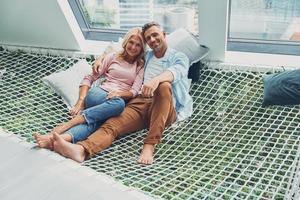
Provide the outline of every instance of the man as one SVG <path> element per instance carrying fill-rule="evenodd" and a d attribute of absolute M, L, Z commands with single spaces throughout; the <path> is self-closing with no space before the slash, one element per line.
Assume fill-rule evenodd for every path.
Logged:
<path fill-rule="evenodd" d="M 59 135 L 55 134 L 53 140 L 54 151 L 63 155 L 76 161 L 81 162 L 95 154 L 109 147 L 116 138 L 145 128 L 150 129 L 144 141 L 143 148 L 138 163 L 145 164 L 153 164 L 155 145 L 161 142 L 162 134 L 165 128 L 173 123 L 177 120 L 184 120 L 192 114 L 192 97 L 188 94 L 189 88 L 189 81 L 187 77 L 189 65 L 188 59 L 184 54 L 167 47 L 166 35 L 159 24 L 155 22 L 151 22 L 143 25 L 143 37 L 151 50 L 146 53 L 145 58 L 145 63 L 144 84 L 140 95 L 128 102 L 125 109 L 121 115 L 108 119 L 100 128 L 84 141 L 73 144 L 64 141 Z M 98 70 L 95 66 L 93 70 Z"/>

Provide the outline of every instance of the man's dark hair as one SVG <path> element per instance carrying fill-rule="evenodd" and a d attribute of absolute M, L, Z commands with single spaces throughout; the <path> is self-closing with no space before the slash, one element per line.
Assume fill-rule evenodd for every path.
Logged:
<path fill-rule="evenodd" d="M 147 30 L 153 26 L 155 26 L 161 29 L 161 25 L 158 23 L 154 21 L 144 24 L 144 26 L 142 28 L 142 34 L 144 37 L 144 34 Z"/>

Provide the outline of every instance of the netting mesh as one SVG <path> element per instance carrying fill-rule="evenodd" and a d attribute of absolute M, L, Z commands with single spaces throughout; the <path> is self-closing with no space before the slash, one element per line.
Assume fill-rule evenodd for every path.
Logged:
<path fill-rule="evenodd" d="M 194 106 L 195 112 L 190 120 L 172 126 L 164 132 L 163 144 L 158 144 L 154 164 L 150 166 L 141 166 L 136 163 L 138 158 L 146 131 L 141 131 L 119 139 L 109 148 L 82 164 L 97 171 L 105 173 L 129 186 L 137 188 L 151 195 L 165 199 L 271 199 L 295 198 L 299 189 L 299 153 L 300 119 L 299 106 L 292 106 L 288 107 L 274 106 L 267 108 L 261 107 L 263 90 L 262 81 L 262 73 L 256 72 L 207 68 L 202 70 L 199 82 L 192 84 L 191 93 L 195 102 Z M 0 127 L 21 136 L 29 142 L 33 142 L 31 134 L 35 131 L 46 133 L 52 129 L 56 124 L 66 120 L 68 116 L 68 111 L 61 98 L 42 82 L 41 78 L 52 73 L 69 67 L 77 62 L 79 58 L 71 57 L 36 54 L 0 49 Z"/>

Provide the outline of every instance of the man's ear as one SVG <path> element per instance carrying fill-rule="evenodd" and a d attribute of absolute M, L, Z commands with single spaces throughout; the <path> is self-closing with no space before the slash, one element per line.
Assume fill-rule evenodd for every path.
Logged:
<path fill-rule="evenodd" d="M 164 30 L 163 33 L 164 37 L 166 37 L 166 32 Z"/>

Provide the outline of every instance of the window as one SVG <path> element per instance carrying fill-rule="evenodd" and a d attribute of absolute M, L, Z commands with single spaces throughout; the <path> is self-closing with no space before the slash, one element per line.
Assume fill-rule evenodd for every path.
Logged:
<path fill-rule="evenodd" d="M 229 25 L 229 34 L 227 50 L 266 53 L 274 53 L 294 55 L 300 55 L 300 0 L 230 0 Z"/>
<path fill-rule="evenodd" d="M 86 39 L 103 40 L 112 40 L 116 41 L 121 36 L 129 29 L 133 27 L 140 26 L 140 27 L 146 23 L 152 21 L 157 21 L 163 26 L 166 32 L 171 32 L 178 28 L 183 27 L 196 34 L 198 33 L 198 17 L 197 0 L 68 0 L 71 6 L 77 20 Z"/>

